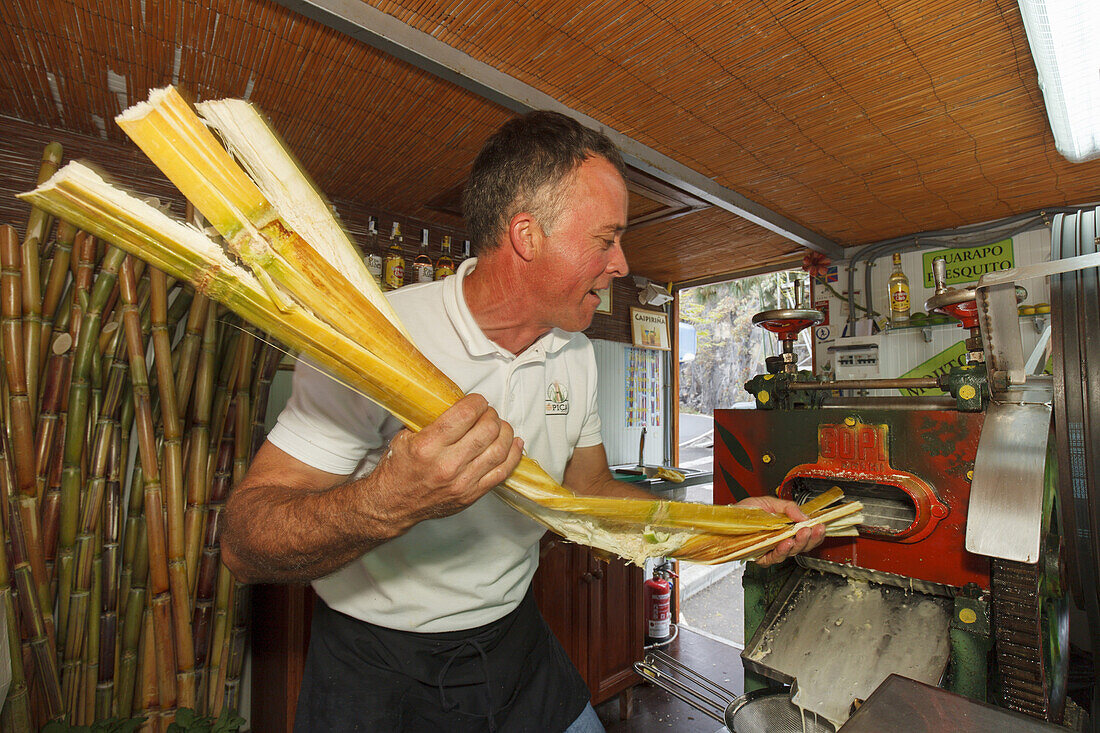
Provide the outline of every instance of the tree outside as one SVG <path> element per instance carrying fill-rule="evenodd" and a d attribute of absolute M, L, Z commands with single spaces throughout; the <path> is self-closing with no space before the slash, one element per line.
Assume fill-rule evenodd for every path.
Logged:
<path fill-rule="evenodd" d="M 694 360 L 680 363 L 680 412 L 710 415 L 716 408 L 728 408 L 752 401 L 743 384 L 754 376 L 765 371 L 765 358 L 779 352 L 776 336 L 751 324 L 752 316 L 761 311 L 779 308 L 792 308 L 807 300 L 797 296 L 808 289 L 807 275 L 800 271 L 784 271 L 686 289 L 680 291 L 680 320 L 693 326 L 696 331 L 696 355 Z M 796 343 L 795 350 L 801 364 L 810 362 L 810 335 L 807 329 Z"/>
<path fill-rule="evenodd" d="M 680 466 L 713 471 L 713 411 L 718 408 L 752 407 L 756 404 L 744 388 L 745 381 L 766 370 L 764 359 L 779 352 L 776 336 L 750 323 L 754 314 L 765 310 L 795 307 L 797 302 L 808 302 L 794 296 L 808 287 L 806 272 L 790 271 L 751 277 L 679 291 L 680 320 L 696 329 L 696 357 L 680 364 Z M 743 592 L 741 582 L 742 563 L 710 566 L 679 562 L 680 624 L 739 645 L 743 644 Z M 810 363 L 809 334 L 806 330 L 794 347 L 801 365 Z M 690 487 L 688 500 L 712 502 L 712 484 Z"/>

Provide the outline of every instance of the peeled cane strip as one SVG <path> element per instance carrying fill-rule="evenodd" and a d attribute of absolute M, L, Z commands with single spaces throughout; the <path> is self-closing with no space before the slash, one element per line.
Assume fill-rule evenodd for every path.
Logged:
<path fill-rule="evenodd" d="M 194 112 L 174 87 L 151 90 L 148 101 L 131 106 L 117 117 L 116 121 L 156 165 L 169 176 L 173 182 L 227 240 L 234 238 L 246 226 L 266 223 L 274 216 L 261 192 L 205 127 L 194 125 Z"/>
<path fill-rule="evenodd" d="M 735 560 L 754 559 L 765 554 L 781 541 L 795 534 L 799 528 L 820 523 L 825 525 L 827 534 L 831 527 L 844 532 L 861 522 L 863 518 L 860 513 L 862 506 L 859 502 L 851 502 L 828 512 L 818 510 L 809 520 L 783 530 L 763 532 L 741 537 L 715 538 L 712 534 L 686 538 L 677 549 L 677 557 L 705 564 L 719 564 Z"/>
<path fill-rule="evenodd" d="M 856 514 L 862 510 L 862 504 L 858 502 L 851 502 L 819 516 L 795 524 L 784 530 L 772 533 L 767 537 L 746 547 L 739 549 L 732 559 L 755 559 L 765 554 L 785 539 L 793 537 L 800 529 L 811 527 L 818 524 L 827 524 L 848 515 Z"/>
<path fill-rule="evenodd" d="M 122 128 L 243 257 L 272 257 L 268 247 L 279 244 L 286 232 L 296 232 L 332 269 L 319 280 L 329 282 L 350 279 L 353 287 L 407 337 L 406 332 L 318 192 L 256 110 L 248 103 L 234 99 L 207 105 L 207 111 L 248 168 L 252 178 L 231 157 L 190 106 L 172 86 L 151 91 L 148 101 L 131 107 L 115 118 Z M 356 318 L 358 312 L 347 312 L 342 320 Z M 312 273 L 299 270 L 297 274 L 304 277 Z M 254 272 L 263 281 L 263 272 Z"/>
<path fill-rule="evenodd" d="M 352 242 L 330 213 L 331 208 L 315 184 L 304 175 L 302 167 L 264 117 L 253 105 L 242 100 L 226 99 L 201 103 L 195 107 L 207 125 L 215 131 L 235 156 L 282 219 L 356 288 L 370 299 L 373 305 L 408 337 L 407 332 L 374 280 Z"/>
<path fill-rule="evenodd" d="M 150 100 L 120 114 L 119 123 L 141 148 L 157 153 L 156 165 L 190 198 L 210 206 L 224 204 L 223 209 L 202 210 L 272 298 L 284 311 L 299 302 L 334 328 L 342 332 L 451 404 L 463 395 L 458 387 L 415 349 L 394 312 L 316 190 L 257 111 L 246 103 L 213 107 L 243 154 L 249 156 L 248 166 L 266 183 L 279 205 L 272 204 L 228 154 L 217 155 L 220 144 L 182 97 L 171 88 L 151 92 Z M 224 175 L 228 167 L 236 168 L 232 177 Z M 233 189 L 220 189 L 232 181 Z M 243 118 L 233 125 L 234 114 Z M 296 222 L 297 230 L 288 221 Z"/>
<path fill-rule="evenodd" d="M 420 429 L 450 404 L 396 370 L 388 363 L 315 318 L 303 308 L 281 309 L 249 271 L 230 261 L 220 246 L 194 227 L 177 222 L 146 203 L 105 182 L 93 169 L 73 161 L 38 189 L 20 197 L 37 202 L 54 213 L 103 238 L 176 277 L 189 280 L 198 290 L 223 303 L 285 342 L 312 355 L 337 377 L 389 409 L 408 426 Z"/>
<path fill-rule="evenodd" d="M 811 515 L 843 499 L 844 495 L 842 489 L 836 486 L 833 486 L 828 490 L 799 506 L 806 515 Z"/>
<path fill-rule="evenodd" d="M 756 508 L 636 499 L 578 496 L 573 498 L 548 499 L 539 503 L 549 508 L 571 511 L 611 520 L 640 522 L 656 527 L 689 529 L 720 534 L 745 534 L 763 529 L 779 529 L 789 525 L 790 520 Z"/>

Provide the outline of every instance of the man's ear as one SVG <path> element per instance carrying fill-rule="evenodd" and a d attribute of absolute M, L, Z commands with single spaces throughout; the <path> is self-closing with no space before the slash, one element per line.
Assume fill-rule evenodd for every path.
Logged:
<path fill-rule="evenodd" d="M 532 261 L 537 255 L 541 249 L 544 235 L 541 227 L 530 212 L 519 212 L 510 220 L 508 232 L 510 245 L 519 257 L 525 261 Z"/>

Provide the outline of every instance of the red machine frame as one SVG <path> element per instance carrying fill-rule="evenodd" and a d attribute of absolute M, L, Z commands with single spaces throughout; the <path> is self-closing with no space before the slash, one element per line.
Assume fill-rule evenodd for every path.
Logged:
<path fill-rule="evenodd" d="M 714 501 L 723 505 L 751 495 L 777 494 L 790 499 L 798 479 L 826 480 L 856 493 L 859 485 L 873 484 L 902 491 L 913 503 L 916 518 L 905 530 L 895 531 L 863 527 L 858 538 L 831 538 L 811 554 L 825 560 L 956 587 L 974 583 L 987 591 L 990 587 L 989 559 L 965 551 L 965 532 L 971 480 L 984 414 L 941 410 L 776 410 L 715 410 L 715 462 Z"/>

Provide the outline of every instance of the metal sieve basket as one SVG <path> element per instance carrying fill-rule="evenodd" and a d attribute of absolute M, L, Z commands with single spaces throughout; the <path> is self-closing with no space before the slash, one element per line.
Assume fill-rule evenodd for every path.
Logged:
<path fill-rule="evenodd" d="M 682 701 L 722 723 L 733 733 L 834 733 L 834 727 L 824 719 L 811 712 L 804 712 L 791 702 L 787 690 L 765 689 L 751 691 L 738 697 L 660 650 L 655 650 L 645 655 L 644 660 L 635 664 L 636 671 L 643 677 Z"/>
<path fill-rule="evenodd" d="M 811 712 L 802 710 L 792 703 L 787 692 L 777 692 L 773 690 L 759 690 L 747 693 L 734 700 L 727 708 L 724 715 L 726 727 L 735 733 L 834 733 L 834 727 L 824 719 Z"/>

